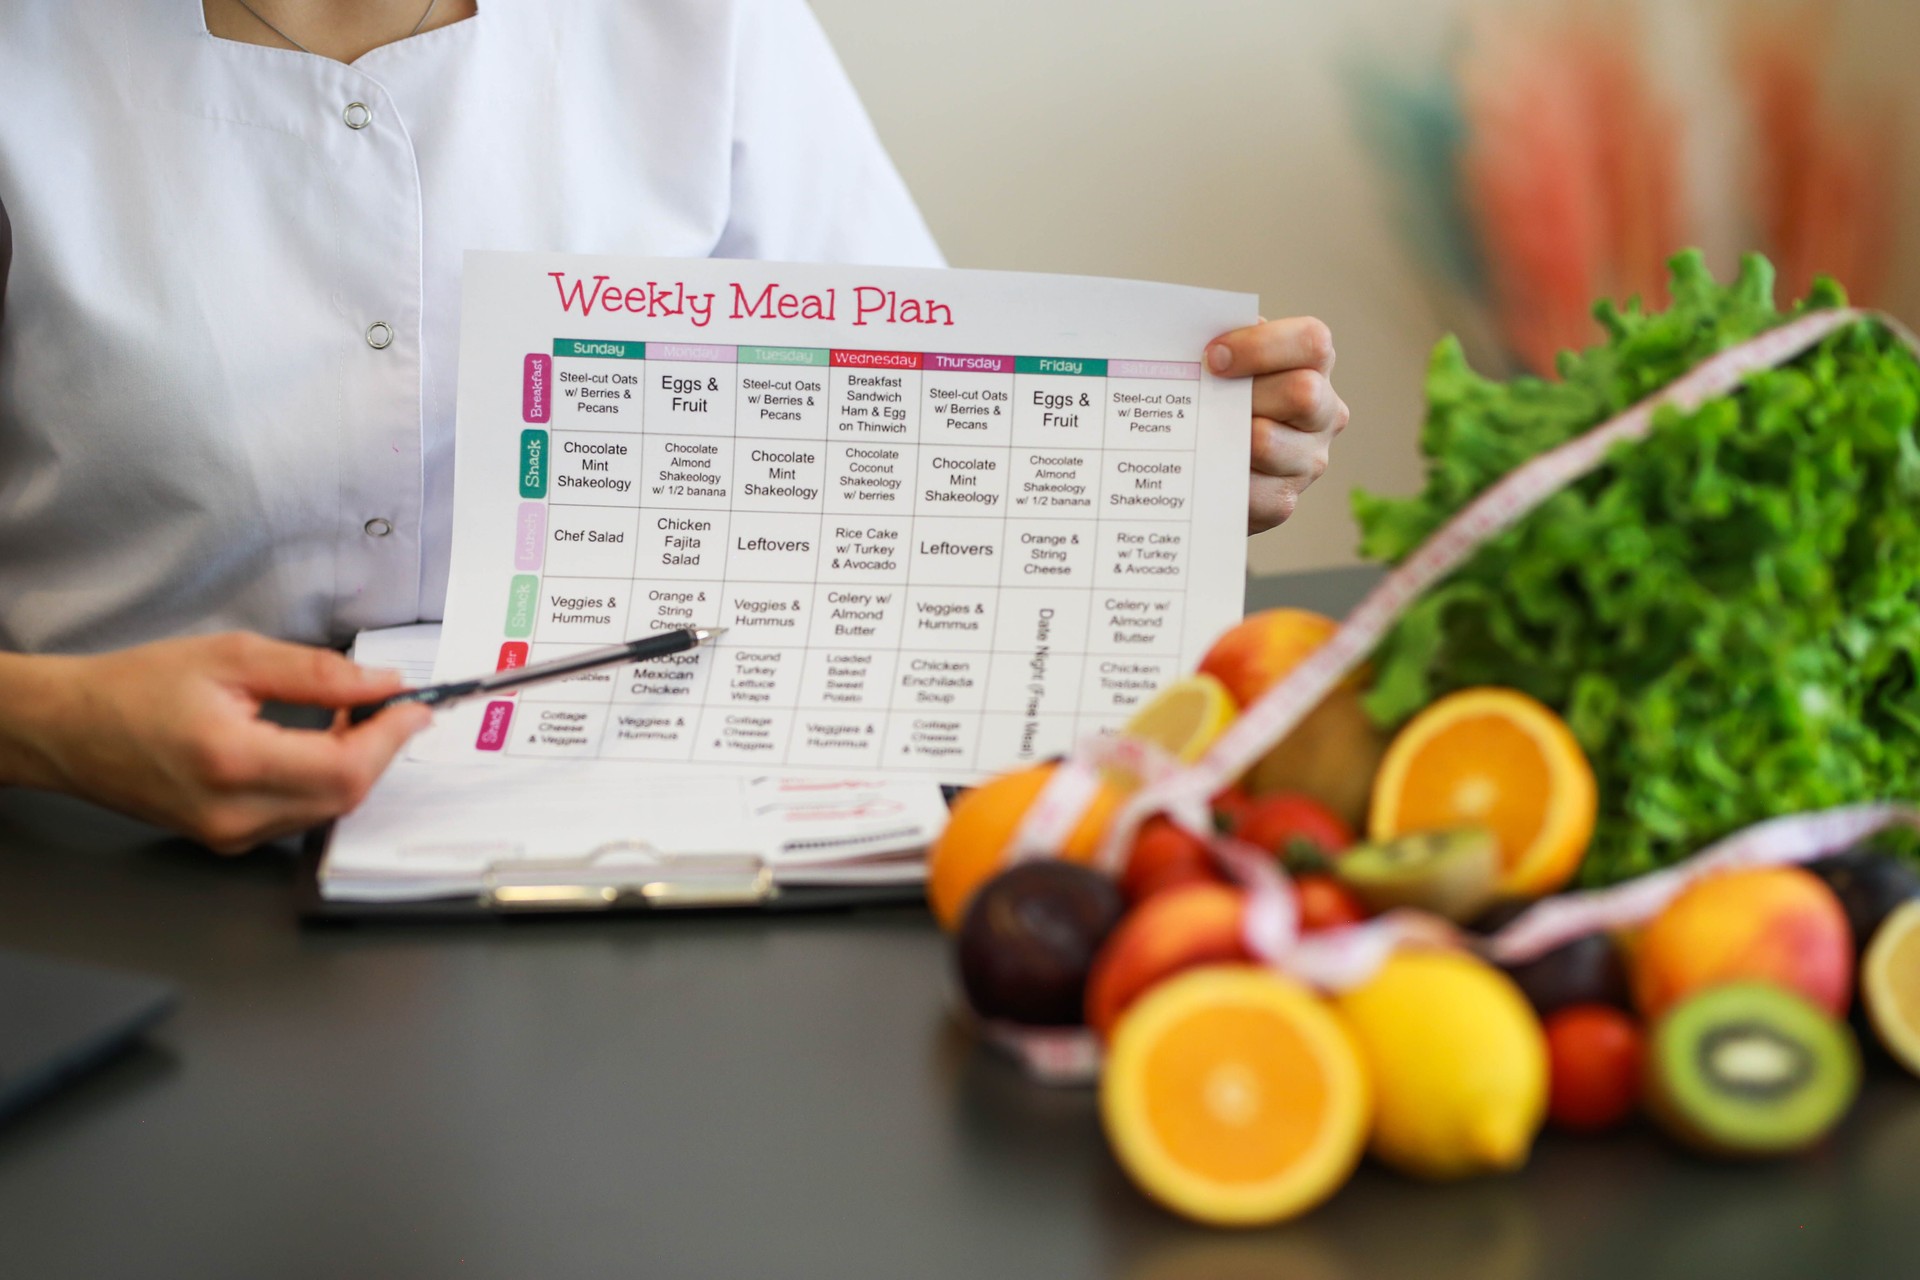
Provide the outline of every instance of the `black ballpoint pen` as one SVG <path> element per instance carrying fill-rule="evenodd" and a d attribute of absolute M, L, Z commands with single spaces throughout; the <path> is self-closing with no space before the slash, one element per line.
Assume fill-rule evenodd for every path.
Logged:
<path fill-rule="evenodd" d="M 665 631 L 628 642 L 538 664 L 502 670 L 476 678 L 409 689 L 375 702 L 351 707 L 348 722 L 357 725 L 388 706 L 417 702 L 437 709 L 473 697 L 509 691 L 611 665 L 656 658 L 690 650 L 713 640 L 725 631 L 724 626 Z"/>

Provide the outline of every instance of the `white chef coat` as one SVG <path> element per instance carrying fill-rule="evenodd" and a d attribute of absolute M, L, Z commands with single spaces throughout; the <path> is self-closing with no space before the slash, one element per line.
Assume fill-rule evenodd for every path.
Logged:
<path fill-rule="evenodd" d="M 309 642 L 342 642 L 359 629 L 440 616 L 449 558 L 459 270 L 464 249 L 528 249 L 938 265 L 940 254 L 803 0 L 482 0 L 479 16 L 376 49 L 350 66 L 296 51 L 217 39 L 207 32 L 200 0 L 0 0 L 0 197 L 13 221 L 14 258 L 0 333 L 0 649 L 89 652 L 177 632 L 242 627 Z"/>

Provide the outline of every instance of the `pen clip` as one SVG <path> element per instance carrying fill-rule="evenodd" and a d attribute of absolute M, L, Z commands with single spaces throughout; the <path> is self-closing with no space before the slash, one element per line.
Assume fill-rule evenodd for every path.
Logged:
<path fill-rule="evenodd" d="M 704 907 L 759 906 L 779 895 L 766 860 L 754 854 L 680 856 L 663 853 L 644 841 L 630 840 L 605 844 L 579 859 L 501 861 L 485 874 L 480 904 L 497 911 L 573 911 L 635 906 L 661 909 Z"/>
<path fill-rule="evenodd" d="M 357 726 L 390 706 L 408 703 L 417 703 L 431 707 L 450 705 L 471 696 L 483 688 L 479 679 L 471 679 L 447 684 L 429 685 L 408 689 L 371 703 L 359 704 L 349 708 L 348 725 Z"/>

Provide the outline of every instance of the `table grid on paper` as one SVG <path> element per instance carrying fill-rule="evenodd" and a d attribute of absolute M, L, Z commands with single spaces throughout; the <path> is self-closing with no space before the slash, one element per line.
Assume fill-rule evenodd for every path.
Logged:
<path fill-rule="evenodd" d="M 521 436 L 521 528 L 501 663 L 538 661 L 673 626 L 724 625 L 729 632 L 712 648 L 526 690 L 504 745 L 508 753 L 971 772 L 1050 756 L 1087 733 L 1113 728 L 1183 666 L 1181 593 L 1188 576 L 1200 371 L 1196 364 L 1099 358 L 561 340 L 537 360 L 551 397 Z"/>

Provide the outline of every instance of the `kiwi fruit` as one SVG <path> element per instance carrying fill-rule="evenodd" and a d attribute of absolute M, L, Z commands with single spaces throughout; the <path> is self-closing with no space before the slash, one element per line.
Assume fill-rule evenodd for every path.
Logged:
<path fill-rule="evenodd" d="M 1497 838 L 1484 828 L 1463 828 L 1454 830 L 1418 833 L 1354 847 L 1335 861 L 1332 871 L 1374 913 L 1398 907 L 1418 907 L 1459 923 L 1475 918 L 1495 900 L 1502 867 Z"/>
<path fill-rule="evenodd" d="M 1808 869 L 1821 878 L 1836 895 L 1846 912 L 1857 947 L 1864 951 L 1885 919 L 1902 904 L 1920 895 L 1920 871 L 1909 861 L 1869 846 L 1860 846 L 1808 864 Z"/>
<path fill-rule="evenodd" d="M 1099 948 L 1125 912 L 1125 901 L 1112 879 L 1085 866 L 1052 860 L 1037 860 L 1018 864 L 996 875 L 976 892 L 964 915 L 957 936 L 957 958 L 961 983 L 971 1007 L 982 1017 L 1032 1025 L 1072 1025 L 1082 1022 L 1087 976 Z"/>
<path fill-rule="evenodd" d="M 1652 1030 L 1646 1062 L 1648 1110 L 1662 1127 L 1688 1145 L 1712 1155 L 1758 1158 L 1793 1152 L 1818 1141 L 1845 1115 L 1858 1091 L 1861 1073 L 1859 1047 L 1849 1028 L 1797 994 L 1770 983 L 1748 981 L 1711 987 L 1677 1004 Z"/>

